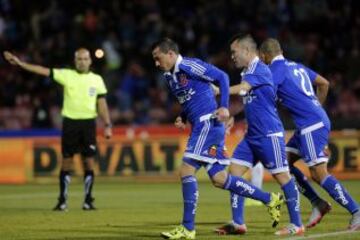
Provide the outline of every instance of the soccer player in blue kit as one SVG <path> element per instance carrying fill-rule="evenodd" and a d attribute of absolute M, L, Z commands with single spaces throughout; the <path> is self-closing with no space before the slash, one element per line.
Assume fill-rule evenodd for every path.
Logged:
<path fill-rule="evenodd" d="M 304 233 L 304 228 L 301 221 L 299 195 L 294 179 L 291 178 L 286 157 L 285 148 L 284 129 L 277 112 L 276 107 L 276 94 L 271 72 L 267 65 L 261 61 L 257 55 L 257 47 L 255 42 L 250 35 L 242 35 L 240 34 L 233 37 L 230 43 L 231 57 L 234 63 L 237 68 L 245 68 L 242 72 L 242 76 L 241 83 L 230 88 L 230 94 L 237 94 L 243 97 L 243 101 L 245 106 L 245 115 L 248 125 L 248 130 L 243 140 L 239 143 L 234 152 L 231 161 L 230 170 L 230 174 L 237 176 L 242 176 L 260 160 L 264 166 L 273 176 L 280 185 L 285 195 L 288 210 L 290 218 L 290 224 L 285 228 L 275 232 L 276 235 L 300 235 Z M 233 221 L 215 230 L 218 234 L 244 234 L 247 230 L 243 217 L 243 202 L 244 198 L 235 193 L 231 193 L 231 201 Z"/>
<path fill-rule="evenodd" d="M 224 153 L 224 149 L 225 127 L 223 122 L 227 121 L 229 117 L 228 105 L 229 99 L 229 79 L 226 73 L 212 65 L 206 63 L 198 59 L 182 57 L 179 53 L 178 45 L 172 40 L 167 37 L 153 44 L 152 49 L 152 55 L 156 66 L 165 72 L 164 75 L 170 91 L 177 99 L 181 105 L 184 113 L 176 119 L 176 126 L 181 127 L 185 122 L 185 118 L 191 123 L 191 132 L 183 158 L 183 162 L 180 169 L 184 207 L 182 224 L 170 231 L 161 233 L 162 237 L 168 239 L 195 239 L 195 218 L 198 196 L 198 192 L 197 181 L 195 175 L 197 170 L 201 167 L 205 167 L 213 183 L 217 187 L 222 188 L 230 191 L 242 196 L 247 197 L 261 201 L 267 206 L 270 216 L 275 223 L 279 222 L 281 205 L 283 202 L 281 194 L 263 192 L 240 177 L 232 176 L 225 171 L 226 166 L 229 162 Z M 211 84 L 212 82 L 219 86 L 221 95 L 219 108 L 211 85 Z"/>
<path fill-rule="evenodd" d="M 314 208 L 307 227 L 313 227 L 320 221 L 323 215 L 329 208 L 317 194 L 300 170 L 299 170 L 292 164 L 297 160 L 302 158 L 309 168 L 312 179 L 316 182 L 339 204 L 346 209 L 352 216 L 348 228 L 353 231 L 360 230 L 360 215 L 359 206 L 347 191 L 336 178 L 328 173 L 327 168 L 327 163 L 329 158 L 326 150 L 328 142 L 330 130 L 330 121 L 325 111 L 321 105 L 326 99 L 328 88 L 328 82 L 322 76 L 301 64 L 288 60 L 284 58 L 280 44 L 276 39 L 270 38 L 263 42 L 260 48 L 260 55 L 266 64 L 268 64 L 273 75 L 274 82 L 277 88 L 277 93 L 280 103 L 288 109 L 293 119 L 296 126 L 296 130 L 294 134 L 287 144 L 287 150 L 290 155 L 290 168 L 302 190 L 303 194 L 310 200 Z M 317 85 L 317 95 L 316 95 L 312 85 Z"/>

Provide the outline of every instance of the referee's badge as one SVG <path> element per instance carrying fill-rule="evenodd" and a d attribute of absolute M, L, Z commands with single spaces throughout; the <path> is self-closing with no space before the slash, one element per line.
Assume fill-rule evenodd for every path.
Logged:
<path fill-rule="evenodd" d="M 90 87 L 89 90 L 89 96 L 92 97 L 96 96 L 96 88 L 94 87 Z"/>

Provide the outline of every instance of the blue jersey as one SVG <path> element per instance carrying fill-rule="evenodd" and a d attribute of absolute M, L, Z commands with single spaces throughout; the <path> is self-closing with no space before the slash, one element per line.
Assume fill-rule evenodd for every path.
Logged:
<path fill-rule="evenodd" d="M 276 95 L 271 72 L 267 65 L 265 64 L 256 57 L 251 63 L 249 67 L 242 72 L 242 79 L 251 85 L 251 89 L 247 95 L 243 99 L 245 106 L 245 114 L 248 125 L 248 129 L 247 134 L 249 137 L 266 136 L 284 131 L 283 126 L 279 118 L 276 108 Z"/>
<path fill-rule="evenodd" d="M 173 71 L 172 73 L 168 72 L 164 74 L 171 92 L 182 106 L 183 110 L 183 114 L 189 122 L 193 125 L 199 122 L 199 118 L 204 115 L 214 112 L 218 107 L 214 93 L 210 83 L 214 83 L 220 86 L 221 95 L 220 106 L 228 108 L 229 100 L 229 77 L 225 72 L 212 65 L 195 58 L 184 58 L 180 55 L 179 55 Z"/>
<path fill-rule="evenodd" d="M 330 129 L 330 122 L 328 117 L 318 100 L 312 86 L 318 74 L 301 64 L 284 59 L 281 55 L 274 59 L 270 66 L 270 69 L 273 75 L 274 82 L 277 89 L 277 94 L 280 102 L 288 109 L 291 114 L 297 128 L 299 129 L 303 129 L 309 126 L 322 122 L 324 126 Z"/>

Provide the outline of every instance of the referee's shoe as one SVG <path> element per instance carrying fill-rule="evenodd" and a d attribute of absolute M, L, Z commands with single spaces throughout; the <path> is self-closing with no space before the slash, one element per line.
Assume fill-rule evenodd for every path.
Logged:
<path fill-rule="evenodd" d="M 52 209 L 55 211 L 67 211 L 68 209 L 67 204 L 65 199 L 59 198 L 58 201 L 57 205 Z"/>
<path fill-rule="evenodd" d="M 92 197 L 87 197 L 84 202 L 83 205 L 82 209 L 85 210 L 96 210 L 95 205 L 94 207 L 93 203 L 95 199 Z"/>

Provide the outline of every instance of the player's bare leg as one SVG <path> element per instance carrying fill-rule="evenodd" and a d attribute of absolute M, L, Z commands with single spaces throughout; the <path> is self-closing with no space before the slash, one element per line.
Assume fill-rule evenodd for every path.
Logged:
<path fill-rule="evenodd" d="M 260 189 L 262 189 L 264 173 L 264 167 L 262 163 L 260 162 L 258 162 L 251 170 L 251 182 L 252 184 Z M 262 203 L 258 201 L 248 198 L 246 199 L 245 200 L 245 206 L 262 206 Z"/>

